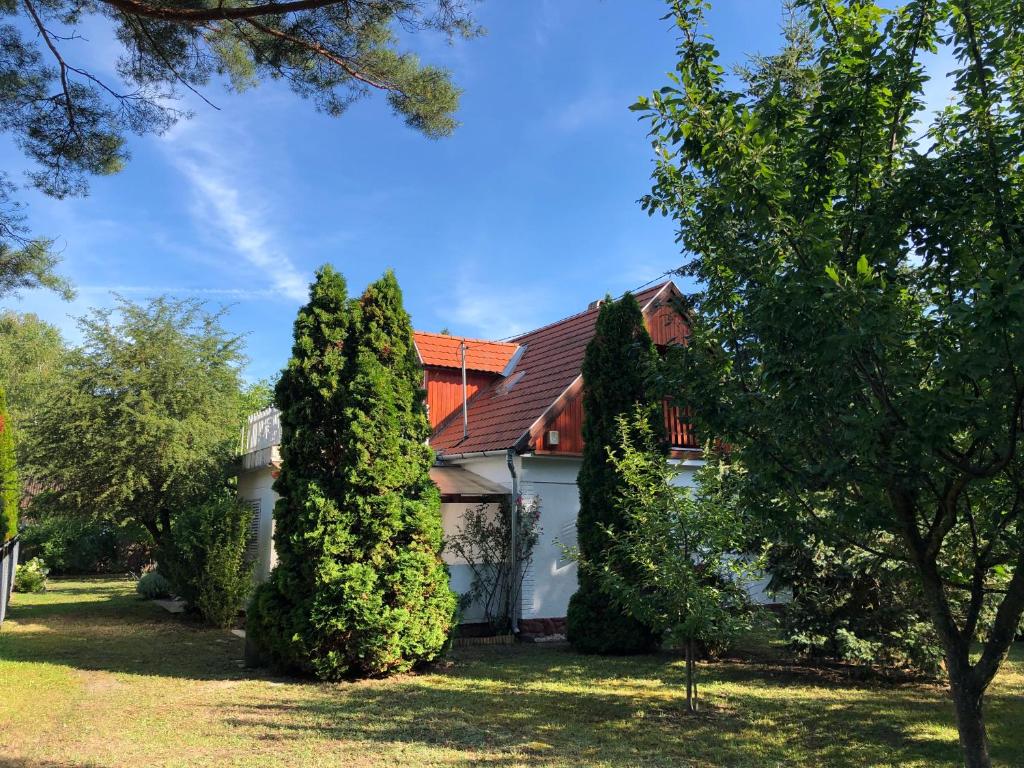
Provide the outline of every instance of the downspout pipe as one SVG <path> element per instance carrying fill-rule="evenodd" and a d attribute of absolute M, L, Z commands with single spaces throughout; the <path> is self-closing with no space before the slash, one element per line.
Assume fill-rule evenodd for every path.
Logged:
<path fill-rule="evenodd" d="M 519 580 L 519 564 L 517 560 L 517 543 L 516 538 L 519 497 L 519 482 L 515 467 L 515 449 L 509 448 L 506 452 L 506 459 L 511 478 L 512 484 L 510 511 L 510 519 L 511 529 L 510 533 L 511 551 L 510 555 L 511 569 L 509 609 L 510 609 L 510 623 L 513 634 L 518 634 L 519 629 L 518 624 L 519 603 L 521 599 L 518 588 Z"/>
<path fill-rule="evenodd" d="M 463 434 L 463 441 L 468 437 L 468 397 L 467 374 L 467 363 L 466 359 L 467 347 L 465 341 L 460 342 L 461 362 L 462 396 Z"/>

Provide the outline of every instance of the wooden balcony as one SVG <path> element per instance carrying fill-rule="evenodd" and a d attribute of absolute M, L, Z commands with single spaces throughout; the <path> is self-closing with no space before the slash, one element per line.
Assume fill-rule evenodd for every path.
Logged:
<path fill-rule="evenodd" d="M 240 450 L 242 471 L 246 471 L 279 463 L 279 447 L 281 439 L 280 412 L 274 406 L 250 415 L 242 432 Z"/>
<path fill-rule="evenodd" d="M 665 399 L 663 406 L 666 434 L 670 448 L 675 449 L 700 450 L 700 444 L 693 430 L 690 408 L 674 405 L 671 400 Z"/>

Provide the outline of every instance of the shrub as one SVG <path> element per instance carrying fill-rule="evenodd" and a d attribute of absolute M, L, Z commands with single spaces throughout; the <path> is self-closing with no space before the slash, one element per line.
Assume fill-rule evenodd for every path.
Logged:
<path fill-rule="evenodd" d="M 168 598 L 172 596 L 172 585 L 158 570 L 152 570 L 142 575 L 136 585 L 136 592 L 144 598 L 151 600 Z"/>
<path fill-rule="evenodd" d="M 13 586 L 14 591 L 24 593 L 38 593 L 46 591 L 47 577 L 49 572 L 41 558 L 33 558 L 17 566 Z"/>
<path fill-rule="evenodd" d="M 26 556 L 39 556 L 48 564 L 53 574 L 87 574 L 137 572 L 151 560 L 150 536 L 142 527 L 134 524 L 119 525 L 107 520 L 97 520 L 82 514 L 70 514 L 60 510 L 51 510 L 52 497 L 44 493 L 34 499 L 23 522 L 22 549 Z"/>
<path fill-rule="evenodd" d="M 527 502 L 520 498 L 516 503 L 515 527 L 516 569 L 513 573 L 511 553 L 513 540 L 512 507 L 508 501 L 503 501 L 496 512 L 492 505 L 485 503 L 465 510 L 460 530 L 443 544 L 446 549 L 466 562 L 474 575 L 470 590 L 460 598 L 460 608 L 465 609 L 476 603 L 483 611 L 485 620 L 494 633 L 508 632 L 512 605 L 517 605 L 525 576 L 533 557 L 533 551 L 541 533 L 539 525 L 540 511 L 539 499 L 534 497 Z"/>
<path fill-rule="evenodd" d="M 807 658 L 833 660 L 851 664 L 893 669 L 908 668 L 922 674 L 934 675 L 940 672 L 943 652 L 926 610 L 922 593 L 906 564 L 881 558 L 856 547 L 832 547 L 811 536 L 797 542 L 776 544 L 771 548 L 768 569 L 773 575 L 773 588 L 791 590 L 792 600 L 785 606 L 782 617 L 783 632 L 794 651 Z M 888 539 L 871 542 L 872 549 L 881 550 L 889 544 Z M 891 595 L 901 595 L 899 602 L 889 599 Z"/>
<path fill-rule="evenodd" d="M 228 627 L 234 622 L 252 588 L 252 564 L 247 562 L 245 557 L 251 514 L 251 510 L 237 499 L 231 490 L 226 488 L 204 502 L 184 509 L 175 517 L 170 545 L 161 553 L 161 568 L 166 574 L 176 594 L 213 626 Z"/>

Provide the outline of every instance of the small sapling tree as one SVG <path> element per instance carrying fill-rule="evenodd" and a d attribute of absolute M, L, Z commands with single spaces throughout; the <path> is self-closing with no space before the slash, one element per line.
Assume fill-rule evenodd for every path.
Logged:
<path fill-rule="evenodd" d="M 739 555 L 745 542 L 743 520 L 731 495 L 722 492 L 723 476 L 729 468 L 712 459 L 697 474 L 695 490 L 679 484 L 679 468 L 665 460 L 646 415 L 640 410 L 618 419 L 620 439 L 617 447 L 609 451 L 610 464 L 621 481 L 618 500 L 625 526 L 603 526 L 602 534 L 608 557 L 602 561 L 580 560 L 581 570 L 595 579 L 609 600 L 627 614 L 663 634 L 666 641 L 681 646 L 685 650 L 687 710 L 697 711 L 695 664 L 698 646 L 726 644 L 745 624 L 749 614 L 744 586 L 757 571 L 757 561 Z M 624 577 L 621 570 L 608 566 L 608 562 L 628 563 L 630 576 Z"/>

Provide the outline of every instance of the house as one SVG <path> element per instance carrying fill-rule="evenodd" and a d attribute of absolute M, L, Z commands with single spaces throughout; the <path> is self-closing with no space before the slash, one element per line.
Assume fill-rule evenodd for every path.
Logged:
<path fill-rule="evenodd" d="M 563 632 L 568 603 L 577 586 L 576 564 L 565 557 L 564 547 L 575 546 L 579 501 L 576 480 L 581 465 L 583 412 L 581 366 L 586 346 L 593 335 L 600 302 L 581 312 L 503 343 L 416 331 L 415 342 L 424 370 L 424 383 L 436 462 L 430 474 L 441 491 L 444 534 L 456 533 L 465 509 L 480 503 L 496 503 L 509 496 L 539 503 L 541 535 L 526 572 L 520 599 L 518 628 L 521 633 L 543 635 Z M 239 480 L 239 494 L 254 507 L 254 553 L 258 578 L 266 578 L 273 563 L 272 542 L 273 477 L 281 461 L 276 447 L 281 436 L 276 413 L 272 408 L 251 417 Z M 654 343 L 662 348 L 685 340 L 689 328 L 670 302 L 680 294 L 670 280 L 636 294 Z M 667 403 L 664 408 L 671 461 L 680 464 L 679 482 L 689 484 L 702 461 L 701 448 L 679 409 Z M 465 593 L 472 582 L 468 566 L 445 551 L 453 591 Z M 462 618 L 466 623 L 482 619 L 472 605 Z"/>

